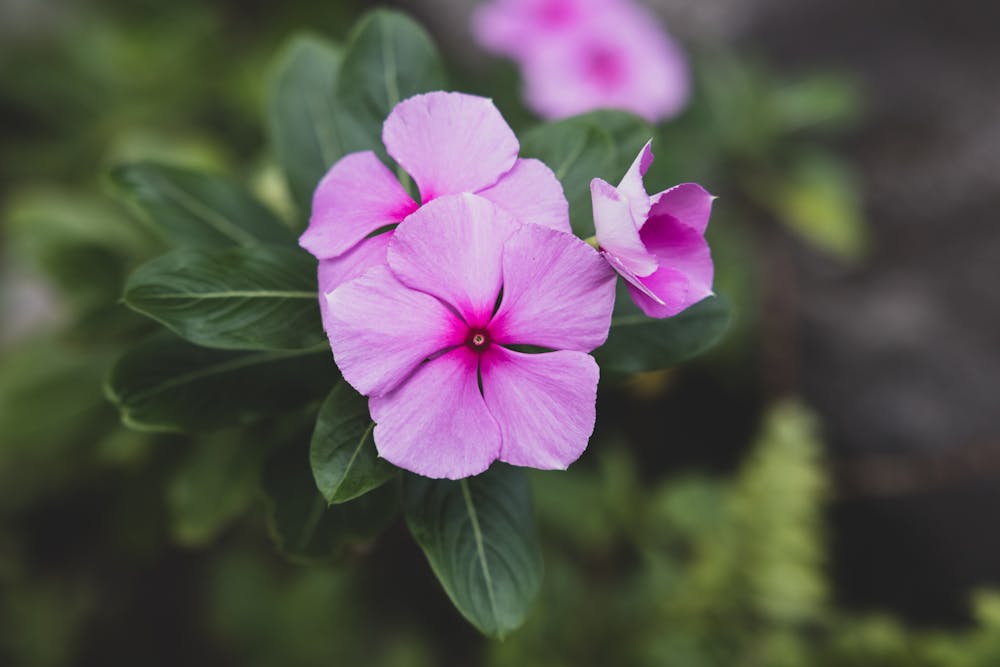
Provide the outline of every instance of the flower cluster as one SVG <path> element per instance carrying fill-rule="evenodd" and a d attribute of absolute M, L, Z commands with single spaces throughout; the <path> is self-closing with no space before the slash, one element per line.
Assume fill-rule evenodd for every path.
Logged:
<path fill-rule="evenodd" d="M 478 41 L 488 50 L 511 58 L 519 64 L 525 84 L 525 99 L 531 108 L 545 118 L 561 118 L 601 108 L 616 108 L 633 112 L 654 123 L 677 114 L 685 106 L 689 93 L 689 75 L 685 56 L 670 37 L 658 26 L 655 18 L 631 0 L 494 0 L 475 13 L 473 25 Z"/>
<path fill-rule="evenodd" d="M 571 233 L 563 188 L 549 168 L 537 160 L 518 159 L 519 142 L 489 99 L 439 91 L 401 101 L 383 124 L 385 150 L 415 181 L 421 201 L 419 205 L 373 152 L 353 153 L 336 162 L 316 189 L 310 224 L 299 242 L 320 260 L 319 279 L 324 327 L 343 378 L 368 399 L 378 454 L 398 466 L 429 477 L 460 478 L 481 473 L 495 460 L 543 469 L 564 469 L 582 454 L 593 430 L 599 369 L 590 353 L 608 337 L 615 294 L 615 269 L 627 278 L 639 305 L 653 316 L 665 316 L 706 295 L 711 283 L 711 262 L 702 238 L 711 198 L 690 183 L 648 198 L 640 180 L 652 158 L 648 145 L 617 189 L 595 179 L 593 186 L 600 253 Z"/>

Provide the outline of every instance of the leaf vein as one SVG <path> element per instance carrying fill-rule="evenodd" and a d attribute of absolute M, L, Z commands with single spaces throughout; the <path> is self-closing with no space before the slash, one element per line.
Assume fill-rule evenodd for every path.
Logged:
<path fill-rule="evenodd" d="M 493 586 L 492 578 L 485 553 L 482 530 L 479 524 L 477 512 L 473 503 L 468 485 L 467 479 L 461 479 L 460 484 L 465 504 L 471 523 L 478 556 L 486 585 L 492 614 L 495 622 L 499 623 L 499 616 Z"/>

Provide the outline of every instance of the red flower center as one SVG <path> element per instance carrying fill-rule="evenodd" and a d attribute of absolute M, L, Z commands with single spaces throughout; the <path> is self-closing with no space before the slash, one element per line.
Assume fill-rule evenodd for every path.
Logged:
<path fill-rule="evenodd" d="M 474 350 L 480 352 L 486 349 L 490 343 L 490 338 L 487 331 L 482 329 L 474 329 L 470 331 L 466 341 L 467 346 Z"/>

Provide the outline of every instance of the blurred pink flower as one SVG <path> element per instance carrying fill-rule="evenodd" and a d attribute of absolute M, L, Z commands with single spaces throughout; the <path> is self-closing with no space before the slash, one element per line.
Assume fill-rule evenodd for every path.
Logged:
<path fill-rule="evenodd" d="M 583 453 L 593 429 L 599 368 L 589 353 L 607 338 L 614 299 L 614 273 L 594 250 L 571 234 L 532 224 L 521 224 L 508 212 L 479 195 L 463 194 L 438 198 L 405 219 L 388 244 L 387 261 L 329 293 L 326 326 L 335 358 L 344 378 L 369 399 L 377 452 L 395 465 L 429 477 L 461 478 L 485 471 L 494 460 L 543 469 L 564 469 Z M 530 355 L 510 348 L 521 343 L 554 350 Z"/>
<path fill-rule="evenodd" d="M 511 57 L 520 64 L 525 84 L 525 98 L 529 106 L 543 117 L 557 119 L 601 108 L 616 108 L 633 112 L 654 123 L 677 114 L 687 102 L 690 84 L 687 62 L 681 50 L 659 26 L 654 15 L 629 0 L 495 0 L 479 10 L 474 17 L 474 31 L 481 44 L 490 51 Z"/>
<path fill-rule="evenodd" d="M 464 192 L 475 193 L 496 203 L 519 220 L 569 232 L 568 207 L 561 184 L 549 168 L 537 159 L 518 159 L 519 142 L 490 99 L 458 93 L 434 92 L 405 99 L 394 108 L 383 125 L 383 142 L 389 155 L 415 180 L 423 205 L 441 196 Z M 384 261 L 393 232 L 389 229 L 420 208 L 386 165 L 371 151 L 347 154 L 334 164 L 316 188 L 309 225 L 298 243 L 321 261 L 318 273 L 321 296 Z M 325 299 L 320 299 L 325 318 Z"/>
<path fill-rule="evenodd" d="M 604 257 L 626 280 L 631 297 L 648 316 L 658 318 L 670 317 L 711 295 L 714 269 L 708 245 L 704 237 L 714 197 L 698 184 L 685 183 L 651 196 L 646 193 L 643 178 L 654 158 L 649 141 L 643 148 L 617 188 L 598 178 L 592 179 L 591 188 L 597 242 Z"/>

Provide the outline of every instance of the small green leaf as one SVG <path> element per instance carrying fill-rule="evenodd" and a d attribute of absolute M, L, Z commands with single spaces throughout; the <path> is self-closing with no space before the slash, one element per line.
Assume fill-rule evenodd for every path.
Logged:
<path fill-rule="evenodd" d="M 147 431 L 186 431 L 247 423 L 260 416 L 299 408 L 321 397 L 338 377 L 327 345 L 296 351 L 244 352 L 208 349 L 196 346 L 164 333 L 153 337 L 126 352 L 113 367 L 105 386 L 107 396 L 120 410 L 123 423 L 131 428 Z"/>
<path fill-rule="evenodd" d="M 608 341 L 593 353 L 603 371 L 627 374 L 668 368 L 700 354 L 716 344 L 727 330 L 730 322 L 730 308 L 727 301 L 719 297 L 711 297 L 670 318 L 656 319 L 645 316 L 632 301 L 625 289 L 620 287 Z"/>
<path fill-rule="evenodd" d="M 807 242 L 845 262 L 857 261 L 862 258 L 868 246 L 868 233 L 858 188 L 849 167 L 834 157 L 820 153 L 808 153 L 798 158 L 786 178 L 763 184 L 760 199 L 774 211 L 785 225 Z"/>
<path fill-rule="evenodd" d="M 775 124 L 787 132 L 805 129 L 836 129 L 855 123 L 861 114 L 863 96 L 857 83 L 850 76 L 829 72 L 813 74 L 803 79 L 782 85 L 775 83 L 768 100 L 771 114 L 775 117 Z"/>
<path fill-rule="evenodd" d="M 397 469 L 383 459 L 379 458 L 373 440 L 374 423 L 370 417 L 367 400 L 355 391 L 345 382 L 341 382 L 333 389 L 320 409 L 310 448 L 310 461 L 316 485 L 329 504 L 342 503 L 362 495 L 382 485 L 397 473 Z"/>
<path fill-rule="evenodd" d="M 654 130 L 641 119 L 623 112 L 599 111 L 537 126 L 521 137 L 521 157 L 535 157 L 546 163 L 554 172 L 561 182 L 570 207 L 570 218 L 574 232 L 581 237 L 588 237 L 594 234 L 590 186 L 591 180 L 598 177 L 617 185 L 642 147 L 653 136 Z"/>
<path fill-rule="evenodd" d="M 315 261 L 303 251 L 274 246 L 262 245 L 221 250 L 179 249 L 157 258 L 143 265 L 130 276 L 125 286 L 124 301 L 129 307 L 162 323 L 185 339 L 202 346 L 227 349 L 270 350 L 293 350 L 318 346 L 325 340 L 320 322 L 316 284 Z"/>
<path fill-rule="evenodd" d="M 292 39 L 277 61 L 271 86 L 268 110 L 268 122 L 272 145 L 299 210 L 307 215 L 310 210 L 314 189 L 327 170 L 345 153 L 360 148 L 352 143 L 352 137 L 345 136 L 335 92 L 342 57 L 337 47 L 323 39 L 299 34 Z"/>
<path fill-rule="evenodd" d="M 398 485 L 387 485 L 346 503 L 329 505 L 317 489 L 311 478 L 307 448 L 296 443 L 280 448 L 266 463 L 260 484 L 267 504 L 268 525 L 272 536 L 281 552 L 295 561 L 311 561 L 326 560 L 340 556 L 351 546 L 360 546 L 374 539 L 389 523 L 396 514 L 399 507 Z"/>
<path fill-rule="evenodd" d="M 520 626 L 540 588 L 543 566 L 537 535 L 528 480 L 522 470 L 497 463 L 490 470 L 478 476 L 456 481 L 430 479 L 411 475 L 407 477 L 404 487 L 404 509 L 410 531 L 427 556 L 431 566 L 449 597 L 463 616 L 485 634 L 500 637 Z"/>
<path fill-rule="evenodd" d="M 385 10 L 375 10 L 359 21 L 346 46 L 340 75 L 337 85 L 337 98 L 353 122 L 352 132 L 364 137 L 366 146 L 385 156 L 381 138 L 382 124 L 396 104 L 416 94 L 443 89 L 444 81 L 440 57 L 432 40 L 422 27 L 404 14 Z"/>
<path fill-rule="evenodd" d="M 290 245 L 295 243 L 293 235 L 276 216 L 237 185 L 218 176 L 150 163 L 137 163 L 120 166 L 112 171 L 111 180 L 121 197 L 136 208 L 169 242 L 182 247 L 223 247 L 235 245 L 245 246 L 268 242 Z"/>

